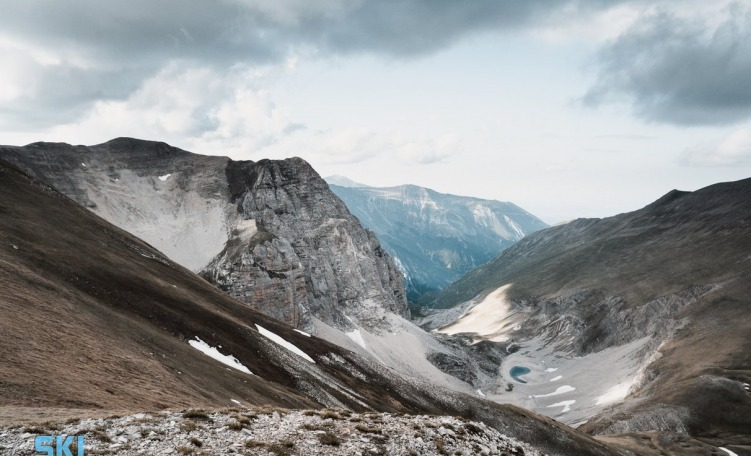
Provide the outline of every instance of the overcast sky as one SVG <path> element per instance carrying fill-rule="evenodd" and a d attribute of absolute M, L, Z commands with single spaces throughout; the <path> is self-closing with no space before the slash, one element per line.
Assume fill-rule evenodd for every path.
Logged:
<path fill-rule="evenodd" d="M 0 143 L 20 145 L 42 140 L 92 145 L 123 135 L 162 141 L 195 152 L 252 160 L 301 156 L 323 175 L 339 174 L 370 185 L 416 184 L 446 192 L 514 202 L 551 224 L 579 217 L 601 217 L 638 209 L 672 189 L 692 190 L 717 182 L 751 177 L 751 1 L 481 0 L 228 0 L 34 1 L 0 0 Z"/>

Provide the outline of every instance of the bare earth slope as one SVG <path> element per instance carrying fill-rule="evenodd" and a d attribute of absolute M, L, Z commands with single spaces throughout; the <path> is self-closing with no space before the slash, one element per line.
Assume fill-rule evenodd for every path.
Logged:
<path fill-rule="evenodd" d="M 476 337 L 506 342 L 512 352 L 503 367 L 510 382 L 514 380 L 507 371 L 516 365 L 532 369 L 508 400 L 538 410 L 552 407 L 560 420 L 583 423 L 581 429 L 598 434 L 659 431 L 695 436 L 714 444 L 724 444 L 740 454 L 751 449 L 751 313 L 751 179 L 741 181 L 714 185 L 692 193 L 673 191 L 643 209 L 600 220 L 579 220 L 532 234 L 451 286 L 433 301 L 434 308 L 448 309 L 432 315 L 423 322 L 425 327 L 448 333 L 466 332 Z M 554 395 L 546 394 L 566 385 Z"/>
<path fill-rule="evenodd" d="M 44 416 L 44 410 L 78 409 L 142 411 L 167 408 L 269 405 L 296 408 L 338 407 L 396 412 L 455 414 L 481 421 L 548 454 L 616 454 L 608 447 L 556 422 L 511 406 L 504 406 L 405 379 L 360 356 L 315 337 L 311 337 L 253 310 L 249 305 L 231 298 L 139 239 L 111 225 L 43 183 L 0 161 L 0 280 L 4 287 L 0 300 L 0 404 L 1 412 L 38 410 L 34 414 Z M 199 339 L 225 355 L 233 355 L 235 369 L 214 359 L 193 347 Z M 253 373 L 239 370 L 238 363 Z"/>

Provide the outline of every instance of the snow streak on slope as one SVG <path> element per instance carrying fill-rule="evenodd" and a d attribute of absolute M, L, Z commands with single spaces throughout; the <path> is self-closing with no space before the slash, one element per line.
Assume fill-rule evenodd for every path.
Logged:
<path fill-rule="evenodd" d="M 224 355 L 219 352 L 217 348 L 211 346 L 196 336 L 196 340 L 190 340 L 189 343 L 191 346 L 212 358 L 228 366 L 238 370 L 252 375 L 251 371 L 232 355 Z"/>
<path fill-rule="evenodd" d="M 303 358 L 312 363 L 316 362 L 308 355 L 296 346 L 274 333 L 268 330 L 257 324 L 256 325 L 258 331 L 264 336 L 293 353 Z"/>

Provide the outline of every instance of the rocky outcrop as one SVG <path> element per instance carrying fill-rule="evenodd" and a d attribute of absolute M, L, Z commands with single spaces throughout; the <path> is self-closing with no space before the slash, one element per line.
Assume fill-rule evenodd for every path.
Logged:
<path fill-rule="evenodd" d="M 358 323 L 364 326 L 377 326 L 385 311 L 408 316 L 402 276 L 373 233 L 363 228 L 315 171 L 302 159 L 243 161 L 197 155 L 157 142 L 119 138 L 103 144 L 89 147 L 55 143 L 36 143 L 23 147 L 0 147 L 0 156 L 67 195 L 107 220 L 145 240 L 182 265 L 201 274 L 228 293 L 262 312 L 298 327 L 310 328 L 309 320 L 314 317 L 327 324 L 345 330 Z"/>
<path fill-rule="evenodd" d="M 200 272 L 203 276 L 214 282 L 231 295 L 254 305 L 270 298 L 280 305 L 269 314 L 295 325 L 304 325 L 307 312 L 335 327 L 348 328 L 352 317 L 365 326 L 376 325 L 384 309 L 406 317 L 408 313 L 401 275 L 372 232 L 364 229 L 312 168 L 302 159 L 294 158 L 282 161 L 230 162 L 226 173 L 232 201 L 243 219 L 252 220 L 257 229 L 254 235 L 244 237 L 238 229 L 232 233 L 225 250 Z"/>

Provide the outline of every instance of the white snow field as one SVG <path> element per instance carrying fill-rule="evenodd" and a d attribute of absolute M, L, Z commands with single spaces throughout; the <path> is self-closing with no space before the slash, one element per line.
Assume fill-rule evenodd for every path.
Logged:
<path fill-rule="evenodd" d="M 490 293 L 479 302 L 468 310 L 454 322 L 434 331 L 445 334 L 471 333 L 476 335 L 478 340 L 483 339 L 499 342 L 510 340 L 509 329 L 512 329 L 523 320 L 523 316 L 512 310 L 511 305 L 505 297 L 510 284 L 501 287 Z"/>
<path fill-rule="evenodd" d="M 190 340 L 188 343 L 194 348 L 208 356 L 228 366 L 245 373 L 253 375 L 251 371 L 247 367 L 240 363 L 238 359 L 231 355 L 224 355 L 219 352 L 217 348 L 211 346 L 196 336 L 195 340 Z"/>

